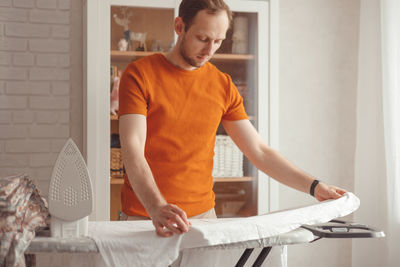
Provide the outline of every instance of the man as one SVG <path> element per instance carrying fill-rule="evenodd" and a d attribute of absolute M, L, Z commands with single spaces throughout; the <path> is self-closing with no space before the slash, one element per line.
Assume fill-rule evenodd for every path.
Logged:
<path fill-rule="evenodd" d="M 186 217 L 215 217 L 214 206 L 214 194 L 212 190 L 212 165 L 215 134 L 220 122 L 236 144 L 252 163 L 259 169 L 282 183 L 304 192 L 313 192 L 318 200 L 337 198 L 344 194 L 345 190 L 318 182 L 315 178 L 304 173 L 263 142 L 257 132 L 249 121 L 243 106 L 243 101 L 228 75 L 221 72 L 208 62 L 224 40 L 232 17 L 228 6 L 221 0 L 183 0 L 180 6 L 179 15 L 175 20 L 174 27 L 178 38 L 176 46 L 165 56 L 158 54 L 143 58 L 130 64 L 121 78 L 119 99 L 120 135 L 124 162 L 127 173 L 121 195 L 122 208 L 125 218 L 136 219 L 151 218 L 158 235 L 165 237 L 189 231 L 190 223 Z"/>

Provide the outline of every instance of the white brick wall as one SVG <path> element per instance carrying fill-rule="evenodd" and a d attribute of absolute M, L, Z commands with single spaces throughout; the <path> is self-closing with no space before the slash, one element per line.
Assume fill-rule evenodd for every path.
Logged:
<path fill-rule="evenodd" d="M 70 99 L 71 75 L 70 62 L 71 52 L 70 45 L 71 27 L 70 20 L 71 0 L 0 0 L 0 177 L 23 172 L 28 173 L 42 191 L 43 196 L 47 196 L 50 175 L 58 153 L 70 135 Z"/>
<path fill-rule="evenodd" d="M 6 91 L 8 95 L 49 95 L 50 93 L 50 83 L 48 82 L 32 81 L 8 81 L 6 85 Z"/>
<path fill-rule="evenodd" d="M 11 60 L 11 55 L 5 52 L 0 52 L 0 65 L 4 66 L 8 66 L 10 64 Z"/>
<path fill-rule="evenodd" d="M 5 83 L 0 80 L 0 94 L 3 94 L 5 91 Z"/>
<path fill-rule="evenodd" d="M 30 0 L 14 0 L 13 3 L 15 7 L 26 8 L 30 8 L 34 7 L 34 1 Z"/>

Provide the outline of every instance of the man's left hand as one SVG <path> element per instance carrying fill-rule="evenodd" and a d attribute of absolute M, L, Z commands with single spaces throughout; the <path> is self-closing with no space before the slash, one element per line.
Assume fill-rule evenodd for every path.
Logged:
<path fill-rule="evenodd" d="M 346 190 L 339 188 L 335 186 L 325 184 L 321 182 L 316 186 L 314 193 L 315 198 L 319 201 L 322 201 L 330 199 L 337 199 L 347 192 Z"/>

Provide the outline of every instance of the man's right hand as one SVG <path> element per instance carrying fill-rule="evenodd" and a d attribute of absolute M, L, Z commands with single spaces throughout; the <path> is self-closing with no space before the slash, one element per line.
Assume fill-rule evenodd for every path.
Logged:
<path fill-rule="evenodd" d="M 165 204 L 160 206 L 149 212 L 151 218 L 156 231 L 157 235 L 164 237 L 169 237 L 173 235 L 173 233 L 180 234 L 188 232 L 189 228 L 191 224 L 188 220 L 185 212 L 177 206 L 173 204 Z"/>

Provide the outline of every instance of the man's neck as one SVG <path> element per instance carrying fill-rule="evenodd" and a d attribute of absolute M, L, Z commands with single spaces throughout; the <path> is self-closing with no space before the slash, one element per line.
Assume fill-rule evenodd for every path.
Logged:
<path fill-rule="evenodd" d="M 186 62 L 179 52 L 179 48 L 178 45 L 175 45 L 172 50 L 165 54 L 165 56 L 169 62 L 179 68 L 186 70 L 195 70 L 198 68 L 193 66 L 192 66 Z"/>

